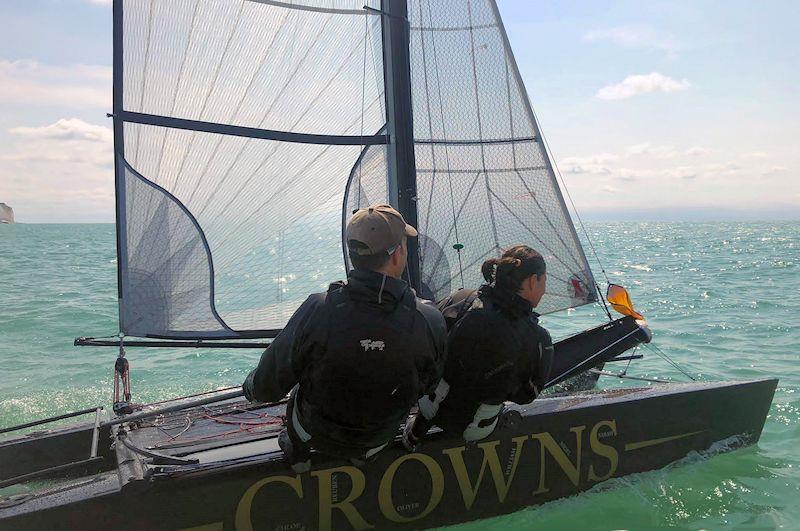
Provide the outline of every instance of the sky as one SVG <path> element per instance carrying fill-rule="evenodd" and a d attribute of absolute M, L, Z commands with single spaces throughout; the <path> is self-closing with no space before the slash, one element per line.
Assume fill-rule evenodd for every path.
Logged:
<path fill-rule="evenodd" d="M 514 53 L 542 130 L 574 204 L 585 219 L 668 220 L 695 219 L 800 219 L 800 40 L 800 1 L 648 1 L 617 2 L 498 0 Z M 19 222 L 109 222 L 114 217 L 112 121 L 105 116 L 111 107 L 111 0 L 3 0 L 0 6 L 0 200 L 13 206 Z"/>

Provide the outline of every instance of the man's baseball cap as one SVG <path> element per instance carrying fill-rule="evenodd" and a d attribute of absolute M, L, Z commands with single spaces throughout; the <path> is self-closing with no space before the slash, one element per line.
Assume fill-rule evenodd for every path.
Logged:
<path fill-rule="evenodd" d="M 378 204 L 357 210 L 349 221 L 346 228 L 346 236 L 349 251 L 362 255 L 371 255 L 394 250 L 401 243 L 404 236 L 416 237 L 418 233 L 415 228 L 407 224 L 401 214 L 389 205 L 383 204 Z M 357 246 L 351 246 L 352 240 L 363 245 Z"/>

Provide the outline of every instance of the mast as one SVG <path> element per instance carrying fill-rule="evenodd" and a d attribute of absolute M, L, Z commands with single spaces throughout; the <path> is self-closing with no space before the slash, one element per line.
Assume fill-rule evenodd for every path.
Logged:
<path fill-rule="evenodd" d="M 418 229 L 416 172 L 414 144 L 409 44 L 410 40 L 410 25 L 408 19 L 407 0 L 381 0 L 383 45 L 386 105 L 387 111 L 387 131 L 390 139 L 388 146 L 388 183 L 389 201 L 403 216 L 407 223 Z M 408 239 L 408 247 L 407 274 L 410 285 L 419 293 L 421 288 L 418 239 Z"/>
<path fill-rule="evenodd" d="M 117 284 L 119 323 L 120 332 L 122 332 L 123 324 L 122 313 L 123 284 L 122 271 L 123 258 L 122 247 L 122 225 L 124 213 L 124 206 L 122 198 L 124 191 L 120 178 L 120 162 L 124 157 L 123 122 L 120 116 L 123 109 L 123 41 L 122 35 L 123 13 L 123 1 L 115 0 L 113 4 L 113 88 L 112 111 L 114 148 L 115 202 L 116 213 L 115 222 L 117 264 Z"/>

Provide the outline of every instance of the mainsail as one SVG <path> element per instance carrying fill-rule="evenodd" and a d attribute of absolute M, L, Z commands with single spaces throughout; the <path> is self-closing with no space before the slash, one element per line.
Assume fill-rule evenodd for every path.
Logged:
<path fill-rule="evenodd" d="M 540 309 L 546 313 L 595 300 L 594 281 L 558 188 L 493 0 L 114 0 L 114 123 L 115 125 L 120 331 L 133 337 L 202 338 L 273 337 L 309 293 L 321 290 L 346 271 L 336 256 L 341 242 L 341 226 L 356 207 L 383 200 L 417 216 L 421 237 L 412 270 L 419 270 L 424 297 L 438 298 L 461 286 L 480 284 L 479 264 L 505 247 L 524 241 L 542 251 L 549 265 L 548 291 Z M 408 57 L 394 65 L 398 36 L 388 38 L 400 17 L 391 13 L 408 13 L 410 35 L 399 50 Z M 402 132 L 413 149 L 405 169 L 398 169 L 398 142 Z M 398 79 L 414 108 L 397 107 Z"/>
<path fill-rule="evenodd" d="M 310 292 L 322 290 L 330 279 L 343 276 L 342 263 L 335 260 L 340 239 L 337 220 L 348 175 L 365 145 L 386 143 L 386 135 L 372 134 L 386 123 L 382 57 L 381 16 L 362 7 L 380 8 L 379 1 L 157 0 L 115 0 L 115 93 L 114 104 L 118 223 L 120 325 L 125 335 L 176 338 L 272 336 Z"/>
<path fill-rule="evenodd" d="M 596 301 L 595 282 L 566 207 L 515 62 L 494 0 L 409 0 L 411 66 L 418 219 L 421 293 L 438 300 L 457 287 L 474 288 L 481 284 L 480 265 L 487 258 L 499 255 L 505 247 L 524 242 L 542 252 L 548 265 L 548 289 L 537 311 L 547 313 Z M 357 208 L 379 201 L 391 201 L 391 188 L 386 185 L 384 146 L 369 146 L 352 172 L 344 207 L 344 221 Z"/>

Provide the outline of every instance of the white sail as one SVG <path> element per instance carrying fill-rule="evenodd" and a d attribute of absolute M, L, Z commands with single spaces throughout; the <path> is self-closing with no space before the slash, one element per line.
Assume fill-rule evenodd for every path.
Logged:
<path fill-rule="evenodd" d="M 385 137 L 372 134 L 385 124 L 380 16 L 362 7 L 380 7 L 377 1 L 352 0 L 291 2 L 232 0 L 116 0 L 115 5 L 115 137 L 117 169 L 121 331 L 127 335 L 173 337 L 231 337 L 272 335 L 310 292 L 319 291 L 326 281 L 343 275 L 342 264 L 325 258 L 335 255 L 339 240 L 338 214 L 349 173 L 365 144 L 386 142 Z M 303 245 L 285 245 L 301 238 Z"/>
<path fill-rule="evenodd" d="M 547 313 L 596 301 L 595 282 L 562 196 L 493 0 L 409 0 L 410 42 L 418 214 L 423 295 L 438 299 L 460 287 L 477 288 L 481 283 L 480 264 L 486 259 L 500 254 L 504 248 L 520 243 L 532 246 L 544 255 L 548 269 L 547 291 L 537 311 Z M 364 164 L 353 169 L 345 213 L 371 202 L 386 201 L 389 197 L 379 161 L 383 155 L 383 146 L 371 146 L 364 151 Z"/>

